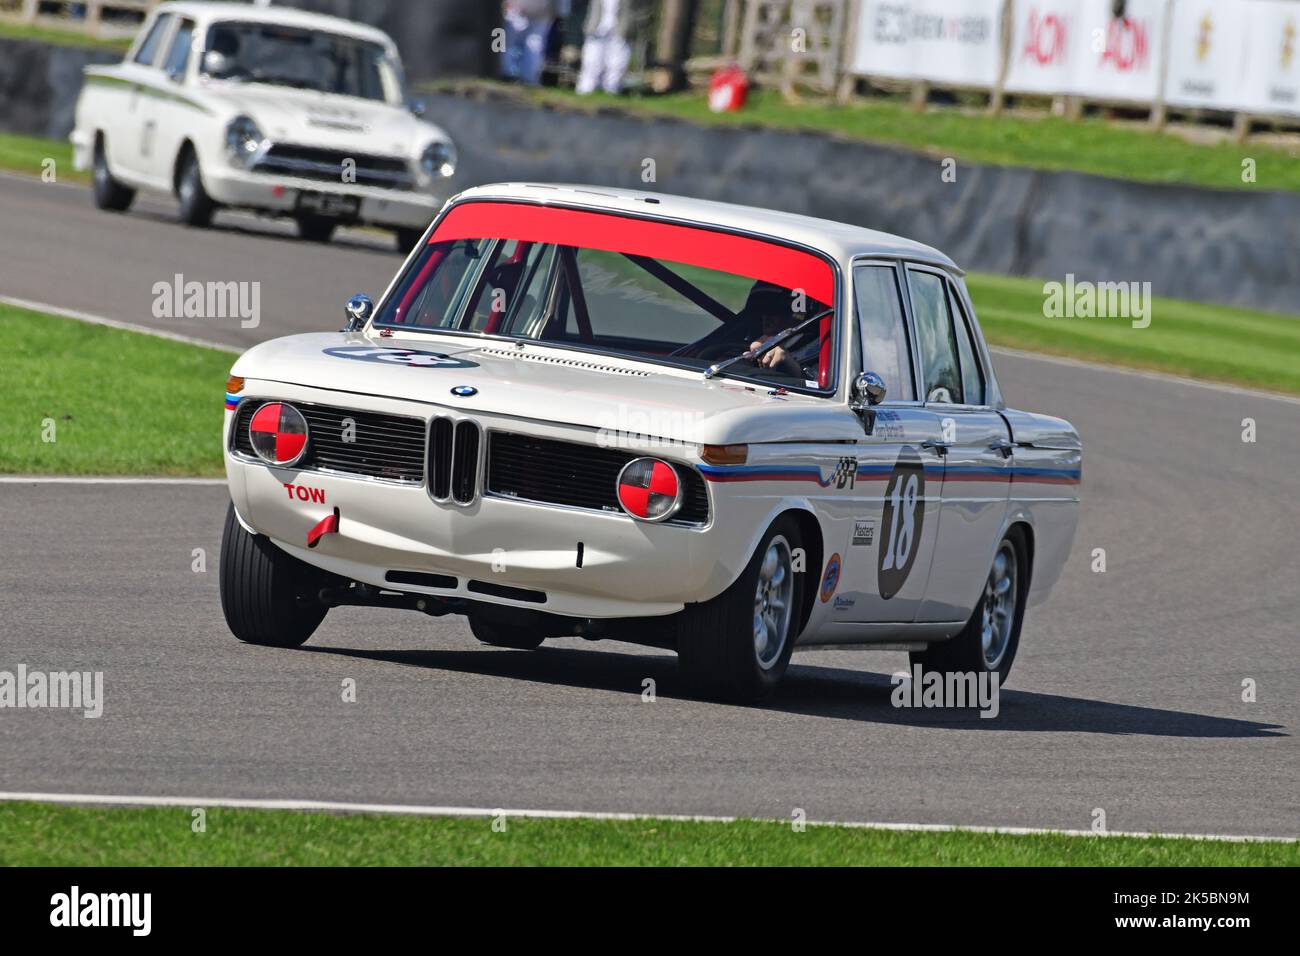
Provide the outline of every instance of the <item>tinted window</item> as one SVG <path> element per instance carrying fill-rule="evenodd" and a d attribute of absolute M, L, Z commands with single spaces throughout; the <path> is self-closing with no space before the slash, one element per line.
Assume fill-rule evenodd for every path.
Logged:
<path fill-rule="evenodd" d="M 950 293 L 953 304 L 964 400 L 965 404 L 978 405 L 986 404 L 983 374 L 977 358 L 977 353 L 970 324 L 965 314 L 965 310 L 955 288 L 950 286 Z"/>
<path fill-rule="evenodd" d="M 164 65 L 165 73 L 179 76 L 183 74 L 188 63 L 193 40 L 194 22 L 187 20 L 182 20 L 178 28 Z"/>
<path fill-rule="evenodd" d="M 862 369 L 878 373 L 885 382 L 887 400 L 914 400 L 911 357 L 895 268 L 891 266 L 872 266 L 859 266 L 854 273 L 855 296 L 862 346 Z"/>
<path fill-rule="evenodd" d="M 148 66 L 153 65 L 159 51 L 163 38 L 172 19 L 172 15 L 164 14 L 156 20 L 134 58 L 134 62 Z"/>
<path fill-rule="evenodd" d="M 959 403 L 963 401 L 956 346 L 943 278 L 931 273 L 908 271 L 921 358 L 925 397 L 926 401 Z"/>

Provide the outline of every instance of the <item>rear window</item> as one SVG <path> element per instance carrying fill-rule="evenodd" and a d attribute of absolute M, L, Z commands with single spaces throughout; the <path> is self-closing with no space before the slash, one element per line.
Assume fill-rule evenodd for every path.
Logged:
<path fill-rule="evenodd" d="M 658 221 L 535 205 L 485 202 L 457 205 L 446 215 L 375 318 L 375 325 L 495 335 L 704 369 L 772 345 L 766 352 L 728 365 L 725 374 L 798 389 L 832 389 L 836 319 L 833 309 L 835 276 L 829 262 L 812 253 L 762 239 Z"/>

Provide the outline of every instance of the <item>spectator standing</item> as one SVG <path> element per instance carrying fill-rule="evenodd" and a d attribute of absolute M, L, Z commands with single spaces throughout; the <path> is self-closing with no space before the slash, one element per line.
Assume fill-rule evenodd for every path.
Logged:
<path fill-rule="evenodd" d="M 581 67 L 576 89 L 579 94 L 589 94 L 598 87 L 611 95 L 621 92 L 631 56 L 631 38 L 635 27 L 648 11 L 647 0 L 591 0 L 584 26 L 584 39 Z"/>
<path fill-rule="evenodd" d="M 539 85 L 545 60 L 547 42 L 552 25 L 556 18 L 556 0 L 503 0 L 503 15 L 506 37 L 506 49 L 502 67 L 503 76 L 516 79 L 528 85 Z"/>

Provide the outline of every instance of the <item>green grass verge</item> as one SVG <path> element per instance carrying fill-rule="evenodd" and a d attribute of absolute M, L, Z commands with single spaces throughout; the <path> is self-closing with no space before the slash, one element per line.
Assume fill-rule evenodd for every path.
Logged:
<path fill-rule="evenodd" d="M 6 414 L 0 417 L 0 473 L 221 475 L 221 443 L 224 385 L 234 358 L 232 354 L 146 335 L 36 313 L 0 304 L 0 354 L 4 355 Z M 44 442 L 45 420 L 53 420 L 55 442 Z"/>
<path fill-rule="evenodd" d="M 89 182 L 89 172 L 74 170 L 72 146 L 70 142 L 10 133 L 0 133 L 0 167 L 7 170 L 39 176 L 44 174 L 46 159 L 55 160 L 54 173 L 58 181 Z"/>
<path fill-rule="evenodd" d="M 890 98 L 872 98 L 842 105 L 826 102 L 787 103 L 776 91 L 757 91 L 742 112 L 718 114 L 709 111 L 704 93 L 614 97 L 599 93 L 581 98 L 568 90 L 528 89 L 477 81 L 472 83 L 430 85 L 433 90 L 472 86 L 504 89 L 526 101 L 565 108 L 593 110 L 614 107 L 634 114 L 669 116 L 709 125 L 756 125 L 774 128 L 820 131 L 882 144 L 894 145 L 973 163 L 1076 171 L 1145 182 L 1172 183 L 1239 189 L 1300 190 L 1300 149 L 1255 143 L 1193 143 L 1178 135 L 1095 118 L 1073 121 L 1043 113 L 988 116 L 978 111 L 944 107 L 917 113 L 904 103 Z M 1242 161 L 1248 157 L 1257 161 L 1257 182 L 1249 184 L 1242 182 Z"/>
<path fill-rule="evenodd" d="M 1159 298 L 1151 302 L 1151 325 L 1135 330 L 1129 320 L 1116 318 L 1048 318 L 1043 315 L 1044 304 L 1043 281 L 977 274 L 966 279 L 979 319 L 989 343 L 998 345 L 1271 390 L 1300 395 L 1300 317 Z"/>
<path fill-rule="evenodd" d="M 1085 837 L 944 832 L 907 832 L 812 825 L 799 834 L 789 824 L 761 821 L 723 823 L 658 820 L 617 821 L 508 818 L 504 832 L 493 831 L 490 819 L 338 814 L 213 808 L 206 812 L 205 832 L 194 833 L 191 808 L 87 808 L 31 803 L 0 804 L 0 865 L 36 866 L 277 865 L 725 865 L 1164 866 L 1300 866 L 1300 843 L 1238 843 L 1170 838 Z"/>
<path fill-rule="evenodd" d="M 133 37 L 95 37 L 76 29 L 44 24 L 25 24 L 6 19 L 0 18 L 0 37 L 8 37 L 33 40 L 55 44 L 98 48 L 117 51 L 125 53 L 132 43 Z"/>

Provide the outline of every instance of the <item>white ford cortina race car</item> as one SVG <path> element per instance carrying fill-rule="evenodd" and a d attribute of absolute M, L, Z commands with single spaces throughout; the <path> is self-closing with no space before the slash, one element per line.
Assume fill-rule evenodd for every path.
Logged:
<path fill-rule="evenodd" d="M 404 252 L 420 238 L 445 196 L 436 195 L 455 170 L 456 152 L 446 132 L 416 116 L 424 107 L 405 101 L 403 72 L 396 46 L 384 32 L 334 17 L 233 3 L 183 2 L 162 4 L 151 14 L 121 65 L 87 67 L 72 137 L 76 169 L 93 168 L 94 199 L 101 209 L 121 212 L 130 207 L 138 188 L 175 194 L 184 224 L 207 227 L 215 210 L 223 206 L 294 219 L 303 238 L 326 242 L 339 224 L 368 224 L 393 229 Z"/>
<path fill-rule="evenodd" d="M 730 699 L 760 699 L 781 680 L 795 645 L 906 647 L 926 669 L 1006 675 L 1016 654 L 1024 608 L 1045 598 L 1067 560 L 1077 520 L 1082 445 L 1067 421 L 1006 408 L 959 269 L 940 252 L 907 240 L 829 221 L 663 195 L 594 188 L 512 184 L 471 189 L 450 201 L 376 306 L 362 295 L 348 303 L 346 330 L 270 340 L 239 357 L 226 390 L 225 455 L 232 499 L 221 558 L 221 595 L 229 627 L 243 641 L 281 646 L 301 645 L 334 605 L 379 605 L 467 615 L 474 634 L 486 644 L 532 649 L 551 636 L 606 637 L 674 649 L 695 686 Z"/>

